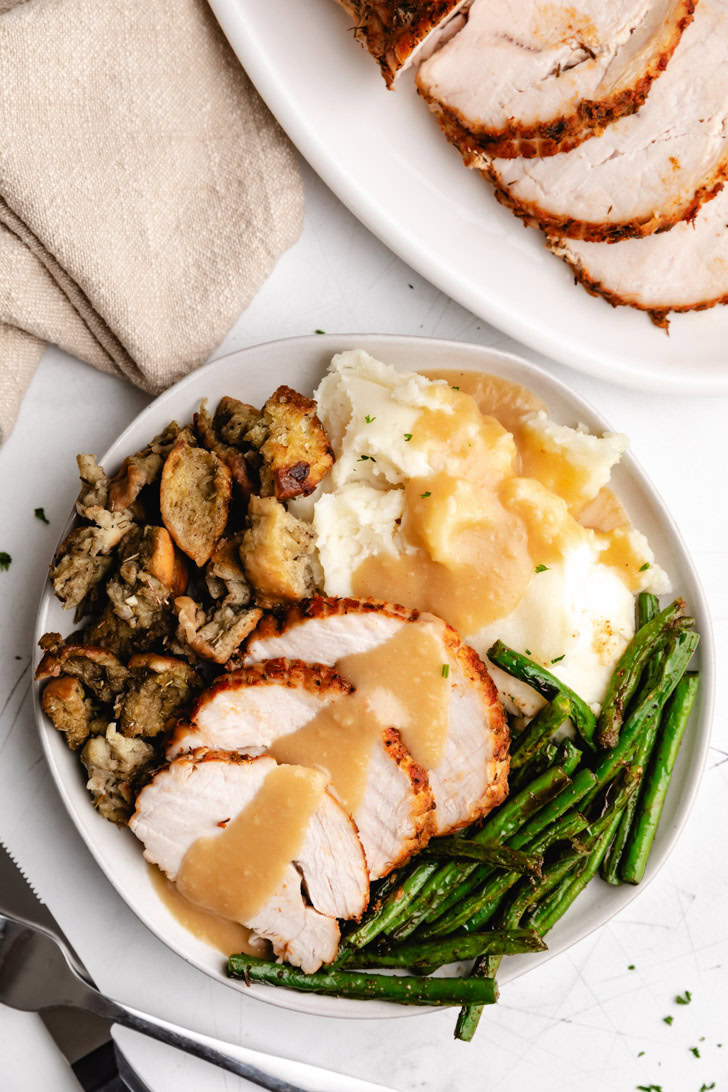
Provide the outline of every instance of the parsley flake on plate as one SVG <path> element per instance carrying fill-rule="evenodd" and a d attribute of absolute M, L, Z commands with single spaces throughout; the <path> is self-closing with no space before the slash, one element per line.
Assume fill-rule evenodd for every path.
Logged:
<path fill-rule="evenodd" d="M 0 555 L 0 571 L 7 571 L 12 561 L 11 555 L 10 554 L 1 550 Z"/>
<path fill-rule="evenodd" d="M 50 523 L 45 514 L 43 507 L 39 507 L 34 509 L 34 514 L 36 518 L 46 524 Z"/>

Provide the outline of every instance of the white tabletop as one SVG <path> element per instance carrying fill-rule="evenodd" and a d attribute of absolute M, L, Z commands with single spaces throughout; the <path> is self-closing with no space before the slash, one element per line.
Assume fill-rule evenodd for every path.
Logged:
<path fill-rule="evenodd" d="M 473 1044 L 453 1042 L 453 1011 L 386 1022 L 324 1020 L 287 1012 L 242 997 L 189 967 L 145 930 L 99 871 L 66 816 L 45 767 L 34 726 L 28 668 L 35 610 L 50 549 L 77 491 L 73 470 L 76 451 L 102 452 L 148 400 L 134 389 L 50 348 L 25 399 L 17 427 L 0 454 L 0 547 L 14 558 L 9 572 L 0 574 L 0 647 L 0 833 L 14 851 L 103 990 L 140 1008 L 224 1039 L 362 1076 L 401 1090 L 500 1092 L 619 1092 L 653 1084 L 668 1092 L 699 1092 L 702 1084 L 728 1089 L 728 869 L 726 865 L 728 742 L 728 685 L 719 677 L 714 739 L 702 788 L 685 833 L 662 873 L 621 916 L 573 949 L 505 989 L 499 1004 L 486 1012 Z M 306 228 L 214 356 L 254 343 L 324 329 L 327 333 L 363 331 L 429 335 L 476 342 L 536 357 L 434 290 L 357 223 L 306 167 Z M 728 509 L 726 505 L 726 399 L 646 396 L 595 380 L 540 358 L 544 364 L 602 410 L 616 428 L 631 435 L 634 450 L 668 503 L 692 551 L 713 609 L 719 662 L 728 655 Z M 3 1092 L 63 1092 L 77 1088 L 37 1018 L 0 1010 L 0 1086 Z M 119 1041 L 153 1092 L 230 1092 L 250 1085 L 131 1033 L 119 1032 Z M 688 988 L 694 997 L 690 1006 L 676 1006 L 674 997 Z M 37 506 L 44 506 L 50 528 L 33 518 Z"/>

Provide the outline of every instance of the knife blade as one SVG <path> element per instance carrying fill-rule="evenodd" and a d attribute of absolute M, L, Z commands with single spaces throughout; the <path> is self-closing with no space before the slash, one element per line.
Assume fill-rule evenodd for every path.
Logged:
<path fill-rule="evenodd" d="M 57 1046 L 68 1062 L 85 1092 L 149 1092 L 148 1088 L 119 1052 L 111 1036 L 112 1021 L 91 1013 L 58 1008 L 46 1010 L 38 1014 Z M 48 908 L 42 901 L 4 843 L 0 842 L 0 912 L 43 929 L 61 943 L 68 951 L 76 968 L 90 985 L 94 985 L 91 977 Z"/>

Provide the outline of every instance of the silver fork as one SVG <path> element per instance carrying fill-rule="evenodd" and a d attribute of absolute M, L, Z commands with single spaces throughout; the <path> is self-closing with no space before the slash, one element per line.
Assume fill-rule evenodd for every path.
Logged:
<path fill-rule="evenodd" d="M 233 1057 L 222 1049 L 226 1045 L 208 1037 L 191 1032 L 126 1006 L 103 995 L 82 976 L 70 951 L 43 928 L 0 914 L 0 1002 L 21 1011 L 40 1012 L 50 1008 L 65 1007 L 86 1011 L 144 1034 L 231 1072 L 271 1092 L 387 1092 L 381 1086 L 303 1063 L 275 1057 L 237 1046 L 233 1048 L 240 1058 Z M 293 1083 L 288 1077 L 304 1083 Z"/>

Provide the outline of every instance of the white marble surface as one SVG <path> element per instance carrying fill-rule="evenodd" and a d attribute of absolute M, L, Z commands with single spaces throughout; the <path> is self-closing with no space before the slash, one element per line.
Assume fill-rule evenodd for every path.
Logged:
<path fill-rule="evenodd" d="M 143 928 L 97 869 L 63 810 L 45 768 L 33 722 L 28 669 L 35 609 L 52 543 L 76 492 L 72 461 L 77 450 L 102 451 L 146 402 L 145 395 L 54 350 L 48 350 L 26 399 L 15 432 L 0 453 L 0 548 L 14 557 L 9 572 L 0 574 L 0 833 L 17 855 L 102 988 L 125 1001 L 207 1033 L 379 1081 L 400 1090 L 499 1092 L 619 1092 L 654 1083 L 667 1092 L 699 1092 L 703 1083 L 728 1090 L 728 869 L 726 862 L 728 743 L 728 685 L 719 677 L 713 744 L 702 788 L 688 827 L 663 872 L 624 913 L 596 934 L 505 990 L 501 1002 L 484 1017 L 477 1039 L 470 1046 L 452 1041 L 453 1012 L 417 1016 L 388 1023 L 318 1020 L 247 1000 L 190 968 Z M 441 295 L 362 228 L 308 170 L 306 229 L 215 355 L 249 344 L 316 330 L 408 333 L 454 338 L 520 351 L 520 347 Z M 719 664 L 728 654 L 728 512 L 725 483 L 725 423 L 728 399 L 696 399 L 640 395 L 541 360 L 605 413 L 616 428 L 631 435 L 636 453 L 663 494 L 687 540 L 713 606 Z M 0 1010 L 0 1087 L 3 1092 L 64 1092 L 75 1087 L 36 1018 Z M 250 1085 L 130 1033 L 119 1033 L 124 1047 L 153 1092 L 232 1092 Z M 676 1006 L 674 996 L 688 988 L 693 994 L 690 1006 Z M 50 528 L 33 518 L 33 508 L 44 505 Z"/>

